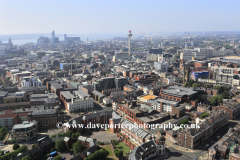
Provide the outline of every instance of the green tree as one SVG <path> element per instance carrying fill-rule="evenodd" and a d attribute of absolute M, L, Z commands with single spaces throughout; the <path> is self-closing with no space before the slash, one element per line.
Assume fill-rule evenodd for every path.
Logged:
<path fill-rule="evenodd" d="M 120 157 L 123 156 L 123 151 L 121 150 L 116 149 L 115 148 L 114 153 L 116 157 Z"/>
<path fill-rule="evenodd" d="M 116 146 L 117 144 L 118 146 L 118 141 L 113 139 L 111 142 L 112 142 L 112 144 Z"/>
<path fill-rule="evenodd" d="M 184 119 L 180 121 L 180 124 L 189 124 L 189 120 L 188 119 Z"/>
<path fill-rule="evenodd" d="M 66 133 L 66 135 L 67 137 L 71 137 L 72 135 L 72 131 L 68 130 Z"/>
<path fill-rule="evenodd" d="M 51 148 L 51 152 L 54 152 L 56 150 L 53 148 Z"/>
<path fill-rule="evenodd" d="M 222 94 L 221 94 L 223 98 L 224 99 L 228 99 L 229 97 L 230 96 L 228 91 L 226 90 L 224 90 Z"/>
<path fill-rule="evenodd" d="M 77 154 L 83 152 L 85 148 L 83 144 L 81 143 L 83 142 L 77 141 L 78 142 L 74 143 L 73 148 L 74 153 Z"/>
<path fill-rule="evenodd" d="M 192 87 L 199 87 L 199 84 L 198 83 L 194 83 L 193 82 Z"/>
<path fill-rule="evenodd" d="M 65 143 L 63 139 L 60 139 L 56 140 L 55 144 L 55 148 L 59 151 L 60 151 L 60 152 L 65 150 L 66 148 L 66 147 Z"/>
<path fill-rule="evenodd" d="M 203 119 L 206 117 L 208 117 L 210 114 L 206 112 L 203 112 L 200 117 Z"/>
<path fill-rule="evenodd" d="M 210 98 L 210 104 L 214 106 L 216 106 L 220 103 L 222 103 L 222 99 L 223 99 L 221 95 L 216 95 Z"/>
<path fill-rule="evenodd" d="M 224 91 L 224 87 L 222 86 L 221 85 L 218 89 L 219 94 L 223 93 Z"/>
<path fill-rule="evenodd" d="M 54 157 L 54 160 L 62 160 L 62 156 L 60 155 L 58 155 Z"/>
<path fill-rule="evenodd" d="M 53 138 L 58 137 L 56 135 L 52 135 L 51 138 Z"/>
<path fill-rule="evenodd" d="M 28 155 L 26 156 L 21 159 L 22 160 L 32 160 L 32 158 Z"/>

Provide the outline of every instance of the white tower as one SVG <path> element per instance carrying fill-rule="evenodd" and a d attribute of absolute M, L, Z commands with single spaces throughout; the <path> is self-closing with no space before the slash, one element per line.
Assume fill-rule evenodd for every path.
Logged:
<path fill-rule="evenodd" d="M 129 30 L 129 35 L 128 33 L 129 41 L 129 56 L 131 56 L 131 39 L 132 33 L 131 35 L 131 30 Z"/>

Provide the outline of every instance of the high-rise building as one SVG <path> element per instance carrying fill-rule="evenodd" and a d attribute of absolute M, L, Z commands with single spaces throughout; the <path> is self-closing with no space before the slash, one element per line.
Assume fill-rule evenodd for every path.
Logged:
<path fill-rule="evenodd" d="M 52 31 L 52 43 L 55 43 L 55 31 Z"/>

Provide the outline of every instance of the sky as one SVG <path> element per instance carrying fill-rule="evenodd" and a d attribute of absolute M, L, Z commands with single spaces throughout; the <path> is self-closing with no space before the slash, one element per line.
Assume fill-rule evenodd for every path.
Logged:
<path fill-rule="evenodd" d="M 240 11 L 239 13 L 240 0 L 156 0 L 74 0 L 0 0 L 0 35 L 11 34 L 51 33 L 52 30 L 55 30 L 56 34 L 92 34 L 99 33 L 103 34 L 124 33 L 128 34 L 128 30 L 132 30 L 133 34 L 156 32 L 182 32 L 187 31 L 191 32 L 196 31 L 240 31 Z"/>

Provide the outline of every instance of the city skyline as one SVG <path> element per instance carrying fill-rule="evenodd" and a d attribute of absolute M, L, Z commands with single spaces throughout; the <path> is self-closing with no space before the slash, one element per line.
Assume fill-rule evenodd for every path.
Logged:
<path fill-rule="evenodd" d="M 71 1 L 71 3 L 64 1 L 45 1 L 30 3 L 27 1 L 18 1 L 14 0 L 10 2 L 6 1 L 1 1 L 0 4 L 2 7 L 0 11 L 0 17 L 4 23 L 0 28 L 0 35 L 11 34 L 23 34 L 48 33 L 53 30 L 60 34 L 67 33 L 72 34 L 125 33 L 131 29 L 135 35 L 141 32 L 147 33 L 154 32 L 178 32 L 187 31 L 191 32 L 196 31 L 239 31 L 240 23 L 236 20 L 240 18 L 237 8 L 240 2 L 235 0 L 228 2 L 220 0 L 220 1 L 213 0 L 209 2 L 205 0 L 201 1 L 194 1 L 185 0 L 182 2 L 174 0 L 170 1 L 140 1 L 123 1 L 119 2 L 107 1 L 102 2 L 91 0 L 93 1 Z"/>

